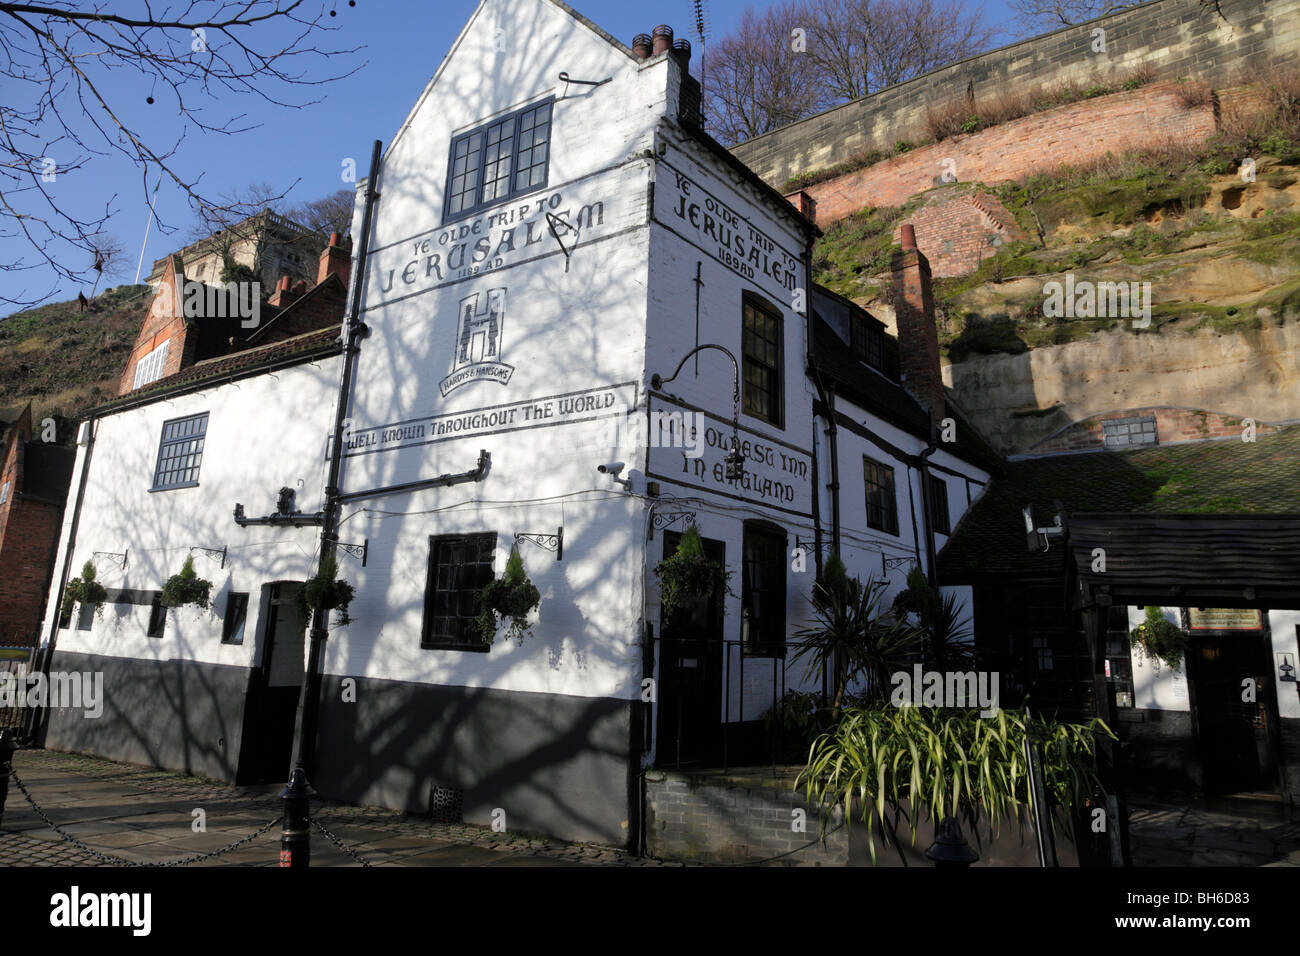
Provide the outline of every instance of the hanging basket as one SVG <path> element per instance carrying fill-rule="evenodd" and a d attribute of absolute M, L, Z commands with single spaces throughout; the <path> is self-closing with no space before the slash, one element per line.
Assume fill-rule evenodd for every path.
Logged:
<path fill-rule="evenodd" d="M 337 623 L 342 626 L 352 622 L 348 613 L 348 608 L 355 594 L 353 586 L 348 582 L 337 578 L 337 559 L 332 554 L 322 561 L 320 569 L 316 575 L 306 581 L 300 593 L 300 610 L 305 620 L 309 612 L 338 610 L 339 614 Z"/>
<path fill-rule="evenodd" d="M 1188 645 L 1188 636 L 1182 629 L 1165 618 L 1160 608 L 1149 605 L 1146 610 L 1146 621 L 1130 631 L 1130 644 L 1140 648 L 1149 659 L 1162 661 L 1167 664 L 1174 670 L 1179 670 L 1186 653 Z"/>
<path fill-rule="evenodd" d="M 83 567 L 81 577 L 69 579 L 65 588 L 61 612 L 66 616 L 72 613 L 74 605 L 92 605 L 96 613 L 102 615 L 102 609 L 107 600 L 107 590 L 95 580 L 96 572 L 93 562 L 88 560 Z"/>
<path fill-rule="evenodd" d="M 480 613 L 476 623 L 481 641 L 490 646 L 493 644 L 502 619 L 509 619 L 508 634 L 521 646 L 525 635 L 531 633 L 527 616 L 540 605 L 540 593 L 525 573 L 521 557 L 516 546 L 512 550 L 503 576 L 490 582 L 485 586 L 480 595 Z"/>
<path fill-rule="evenodd" d="M 664 613 L 669 614 L 695 599 L 708 599 L 714 596 L 732 593 L 729 586 L 730 574 L 721 563 L 705 557 L 703 545 L 697 526 L 691 525 L 684 533 L 674 554 L 657 565 L 653 572 L 660 582 L 661 605 Z"/>
<path fill-rule="evenodd" d="M 171 576 L 165 584 L 161 593 L 161 605 L 168 607 L 178 607 L 191 604 L 203 609 L 208 608 L 212 582 L 198 577 L 194 567 L 193 555 L 188 555 L 180 572 Z"/>

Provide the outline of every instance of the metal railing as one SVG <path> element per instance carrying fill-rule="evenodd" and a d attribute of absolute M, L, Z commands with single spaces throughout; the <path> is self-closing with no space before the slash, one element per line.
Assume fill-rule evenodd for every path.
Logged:
<path fill-rule="evenodd" d="M 26 704 L 27 676 L 31 673 L 36 648 L 28 646 L 0 646 L 0 689 L 0 729 L 9 729 L 19 736 L 23 734 L 30 708 Z"/>
<path fill-rule="evenodd" d="M 685 765 L 725 769 L 746 765 L 801 763 L 807 758 L 807 742 L 798 729 L 802 718 L 810 718 L 812 709 L 829 706 L 825 674 L 806 676 L 803 661 L 793 659 L 798 644 L 757 645 L 735 640 L 696 638 L 654 637 L 652 641 L 655 695 L 653 712 L 656 738 L 656 762 L 659 766 L 679 768 Z"/>

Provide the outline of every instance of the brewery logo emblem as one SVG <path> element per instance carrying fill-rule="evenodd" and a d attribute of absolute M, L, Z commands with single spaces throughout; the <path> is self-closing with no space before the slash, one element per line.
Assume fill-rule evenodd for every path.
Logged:
<path fill-rule="evenodd" d="M 440 383 L 440 391 L 444 397 L 457 388 L 476 381 L 493 381 L 503 385 L 507 385 L 515 367 L 500 362 L 505 312 L 506 289 L 490 289 L 486 294 L 474 293 L 462 299 L 459 305 L 459 317 L 452 371 Z"/>

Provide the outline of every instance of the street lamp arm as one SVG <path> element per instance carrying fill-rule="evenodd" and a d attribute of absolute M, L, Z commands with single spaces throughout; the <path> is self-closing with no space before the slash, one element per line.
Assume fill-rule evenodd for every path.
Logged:
<path fill-rule="evenodd" d="M 651 385 L 657 390 L 674 380 L 680 373 L 689 358 L 696 353 L 708 349 L 715 349 L 726 355 L 733 365 L 734 378 L 733 399 L 734 412 L 733 419 L 738 421 L 738 412 L 740 397 L 740 382 L 739 365 L 733 353 L 721 345 L 707 343 L 696 347 L 685 354 L 671 376 L 664 380 L 657 373 L 652 376 Z"/>

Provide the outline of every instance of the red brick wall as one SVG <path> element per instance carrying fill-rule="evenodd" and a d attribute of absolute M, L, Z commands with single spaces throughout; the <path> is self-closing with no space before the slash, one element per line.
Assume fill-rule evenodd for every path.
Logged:
<path fill-rule="evenodd" d="M 62 512 L 58 506 L 17 498 L 12 488 L 10 499 L 2 508 L 6 510 L 3 535 L 0 539 L 0 576 L 4 579 L 0 590 L 0 643 L 30 644 L 39 632 L 56 547 L 58 542 Z"/>
<path fill-rule="evenodd" d="M 1081 163 L 1124 150 L 1174 141 L 1182 143 L 1201 141 L 1216 132 L 1212 106 L 1188 109 L 1181 104 L 1174 83 L 1157 83 L 1129 92 L 1122 92 L 1059 107 L 917 149 L 804 190 L 816 201 L 818 225 L 825 226 L 867 207 L 898 207 L 915 195 L 942 183 L 946 159 L 951 159 L 956 181 L 994 184 L 1053 169 L 1064 162 Z"/>
<path fill-rule="evenodd" d="M 1243 434 L 1243 419 L 1201 410 L 1166 407 L 1155 407 L 1109 412 L 1077 422 L 1033 446 L 1031 454 L 1043 454 L 1104 448 L 1102 421 L 1155 416 L 1158 442 L 1162 444 L 1216 438 L 1240 438 Z M 1274 427 L 1262 422 L 1256 422 L 1256 435 L 1275 433 Z"/>
<path fill-rule="evenodd" d="M 933 277 L 947 277 L 967 275 L 977 269 L 982 260 L 995 254 L 1001 243 L 1025 239 L 1027 235 L 996 197 L 968 186 L 955 185 L 931 193 L 922 207 L 909 216 L 908 220 L 915 228 L 918 247 L 929 261 Z M 894 243 L 900 242 L 901 221 L 894 229 Z"/>

